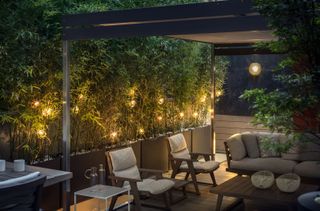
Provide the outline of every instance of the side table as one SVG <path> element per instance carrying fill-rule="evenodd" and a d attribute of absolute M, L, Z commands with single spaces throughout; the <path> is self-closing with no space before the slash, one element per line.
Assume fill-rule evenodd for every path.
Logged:
<path fill-rule="evenodd" d="M 82 196 L 94 198 L 106 201 L 106 208 L 108 205 L 108 199 L 113 197 L 114 196 L 126 193 L 128 194 L 128 201 L 127 203 L 128 207 L 128 211 L 130 211 L 130 188 L 124 188 L 111 186 L 103 185 L 94 185 L 94 186 L 84 189 L 77 191 L 74 194 L 74 211 L 78 210 L 77 209 L 77 196 Z M 100 204 L 99 206 L 99 211 L 100 209 Z M 107 208 L 103 210 L 108 210 Z"/>

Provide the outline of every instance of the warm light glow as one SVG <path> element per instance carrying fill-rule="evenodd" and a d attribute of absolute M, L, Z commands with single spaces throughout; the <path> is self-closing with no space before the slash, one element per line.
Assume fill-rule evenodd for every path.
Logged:
<path fill-rule="evenodd" d="M 73 110 L 75 114 L 78 114 L 79 112 L 79 107 L 77 106 L 75 106 Z"/>
<path fill-rule="evenodd" d="M 199 113 L 198 115 L 198 112 L 194 112 L 193 115 L 193 117 L 196 117 L 194 118 L 198 117 Z"/>
<path fill-rule="evenodd" d="M 140 133 L 138 134 L 144 134 L 144 132 L 145 132 L 143 128 L 139 128 L 138 132 Z"/>
<path fill-rule="evenodd" d="M 46 108 L 42 111 L 42 115 L 45 116 L 50 116 L 52 113 L 52 108 Z"/>
<path fill-rule="evenodd" d="M 184 117 L 184 113 L 182 112 L 179 113 L 180 118 L 183 118 Z"/>
<path fill-rule="evenodd" d="M 206 95 L 205 95 L 201 97 L 200 102 L 203 103 L 206 101 Z"/>
<path fill-rule="evenodd" d="M 209 108 L 208 111 L 209 113 L 213 113 L 213 109 L 211 108 Z"/>
<path fill-rule="evenodd" d="M 130 106 L 131 108 L 135 107 L 136 103 L 136 101 L 135 100 L 131 100 L 130 102 Z"/>
<path fill-rule="evenodd" d="M 162 105 L 164 102 L 164 98 L 160 98 L 158 101 L 158 104 Z"/>
<path fill-rule="evenodd" d="M 158 116 L 157 119 L 158 121 L 162 121 L 163 117 L 162 116 Z"/>
<path fill-rule="evenodd" d="M 251 63 L 249 67 L 249 73 L 253 76 L 257 76 L 261 74 L 262 67 L 261 66 L 259 63 Z"/>
<path fill-rule="evenodd" d="M 41 129 L 37 131 L 37 134 L 39 138 L 43 138 L 46 137 L 46 133 L 45 130 Z"/>
<path fill-rule="evenodd" d="M 38 107 L 40 104 L 40 102 L 36 100 L 37 101 L 33 101 L 32 104 L 33 107 Z"/>
<path fill-rule="evenodd" d="M 219 91 L 216 91 L 216 96 L 218 97 L 222 95 L 222 91 L 221 90 L 217 90 Z"/>
<path fill-rule="evenodd" d="M 84 97 L 83 93 L 82 95 L 81 93 L 78 97 L 79 100 L 82 100 Z"/>
<path fill-rule="evenodd" d="M 135 92 L 134 88 L 131 88 L 129 91 L 129 95 L 132 96 L 136 95 L 135 94 Z"/>
<path fill-rule="evenodd" d="M 110 134 L 110 135 L 113 139 L 118 135 L 117 132 L 115 132 L 115 131 Z"/>

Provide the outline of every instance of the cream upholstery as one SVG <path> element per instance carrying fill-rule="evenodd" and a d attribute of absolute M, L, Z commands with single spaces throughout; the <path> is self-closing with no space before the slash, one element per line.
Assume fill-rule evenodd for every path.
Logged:
<path fill-rule="evenodd" d="M 131 147 L 127 147 L 129 148 L 120 149 L 115 151 L 111 151 L 110 153 L 110 157 L 112 162 L 113 171 L 118 171 L 127 169 L 131 167 L 136 166 L 136 158 L 133 151 Z"/>
<path fill-rule="evenodd" d="M 175 183 L 173 181 L 166 179 L 161 179 L 157 180 L 151 179 L 145 179 L 141 182 L 138 182 L 137 185 L 139 191 L 144 191 L 149 192 L 152 194 L 160 194 L 170 189 L 174 186 Z"/>
<path fill-rule="evenodd" d="M 179 133 L 179 134 L 174 135 L 168 138 L 169 139 L 170 149 L 171 147 L 171 152 L 174 153 L 181 151 L 185 149 L 187 149 L 187 145 L 184 137 L 183 134 Z"/>
<path fill-rule="evenodd" d="M 123 170 L 117 171 L 113 171 L 114 175 L 120 177 L 128 178 L 132 179 L 136 179 L 140 180 L 141 179 L 139 171 L 137 166 L 136 165 L 134 166 Z"/>
<path fill-rule="evenodd" d="M 189 153 L 189 151 L 187 148 L 178 152 L 174 153 L 171 152 L 171 153 L 174 158 L 187 159 L 191 159 L 191 157 Z"/>
<path fill-rule="evenodd" d="M 213 171 L 217 169 L 218 167 L 219 169 L 219 163 L 214 161 L 209 160 L 211 161 L 201 162 L 193 162 L 193 165 L 195 169 L 200 170 Z M 188 169 L 188 166 L 186 162 L 185 162 L 181 164 L 180 169 Z"/>

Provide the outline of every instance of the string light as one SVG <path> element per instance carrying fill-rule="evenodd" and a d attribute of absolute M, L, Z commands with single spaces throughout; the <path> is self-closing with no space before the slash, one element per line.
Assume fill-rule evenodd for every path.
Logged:
<path fill-rule="evenodd" d="M 158 101 L 158 104 L 162 105 L 164 102 L 164 98 L 160 98 Z"/>
<path fill-rule="evenodd" d="M 83 93 L 82 95 L 81 93 L 78 97 L 79 100 L 82 100 L 84 97 Z"/>
<path fill-rule="evenodd" d="M 218 90 L 217 92 L 216 90 L 216 96 L 218 97 L 222 95 L 222 91 Z"/>
<path fill-rule="evenodd" d="M 42 115 L 45 116 L 50 116 L 52 113 L 52 108 L 46 108 L 42 111 Z"/>
<path fill-rule="evenodd" d="M 46 137 L 46 133 L 45 130 L 41 129 L 39 130 L 37 130 L 37 134 L 39 138 L 45 138 Z"/>
<path fill-rule="evenodd" d="M 157 119 L 158 121 L 162 121 L 163 117 L 162 119 L 162 116 L 158 116 Z"/>
<path fill-rule="evenodd" d="M 200 102 L 203 103 L 206 101 L 206 96 L 205 95 L 201 97 Z"/>
<path fill-rule="evenodd" d="M 199 113 L 198 115 L 198 112 L 194 112 L 193 115 L 193 117 L 196 117 L 194 118 L 198 117 Z"/>
<path fill-rule="evenodd" d="M 249 73 L 253 76 L 259 76 L 261 73 L 262 69 L 261 64 L 254 62 L 255 63 L 251 63 L 249 67 Z"/>
<path fill-rule="evenodd" d="M 179 113 L 180 118 L 183 118 L 184 117 L 184 113 L 182 112 Z"/>
<path fill-rule="evenodd" d="M 113 139 L 116 138 L 117 134 L 118 136 L 117 131 L 116 133 L 115 131 L 110 134 L 110 135 Z"/>
<path fill-rule="evenodd" d="M 141 135 L 145 133 L 143 132 L 145 132 L 143 128 L 139 128 L 138 132 L 140 133 L 138 134 L 142 134 Z"/>
<path fill-rule="evenodd" d="M 80 109 L 79 108 L 78 106 L 75 106 L 73 110 L 75 114 L 78 114 Z"/>
<path fill-rule="evenodd" d="M 132 96 L 136 95 L 135 94 L 135 92 L 134 88 L 131 88 L 129 91 L 129 95 Z"/>
<path fill-rule="evenodd" d="M 34 107 L 38 107 L 40 104 L 40 102 L 36 100 L 32 102 L 32 106 Z"/>
<path fill-rule="evenodd" d="M 135 107 L 136 103 L 136 101 L 135 100 L 131 100 L 130 102 L 130 106 L 131 108 Z"/>

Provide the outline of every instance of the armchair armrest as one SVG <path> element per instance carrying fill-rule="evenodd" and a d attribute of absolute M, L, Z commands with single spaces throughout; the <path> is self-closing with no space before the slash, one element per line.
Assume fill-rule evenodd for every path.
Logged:
<path fill-rule="evenodd" d="M 180 166 L 182 162 L 186 162 L 188 166 L 190 169 L 194 169 L 193 161 L 192 159 L 176 158 L 171 158 L 172 160 L 176 162 L 176 167 L 179 168 L 180 168 Z"/>
<path fill-rule="evenodd" d="M 146 178 L 152 176 L 156 176 L 157 180 L 158 179 L 162 178 L 163 171 L 160 170 L 150 169 L 139 168 L 139 170 L 141 174 L 142 178 Z"/>

